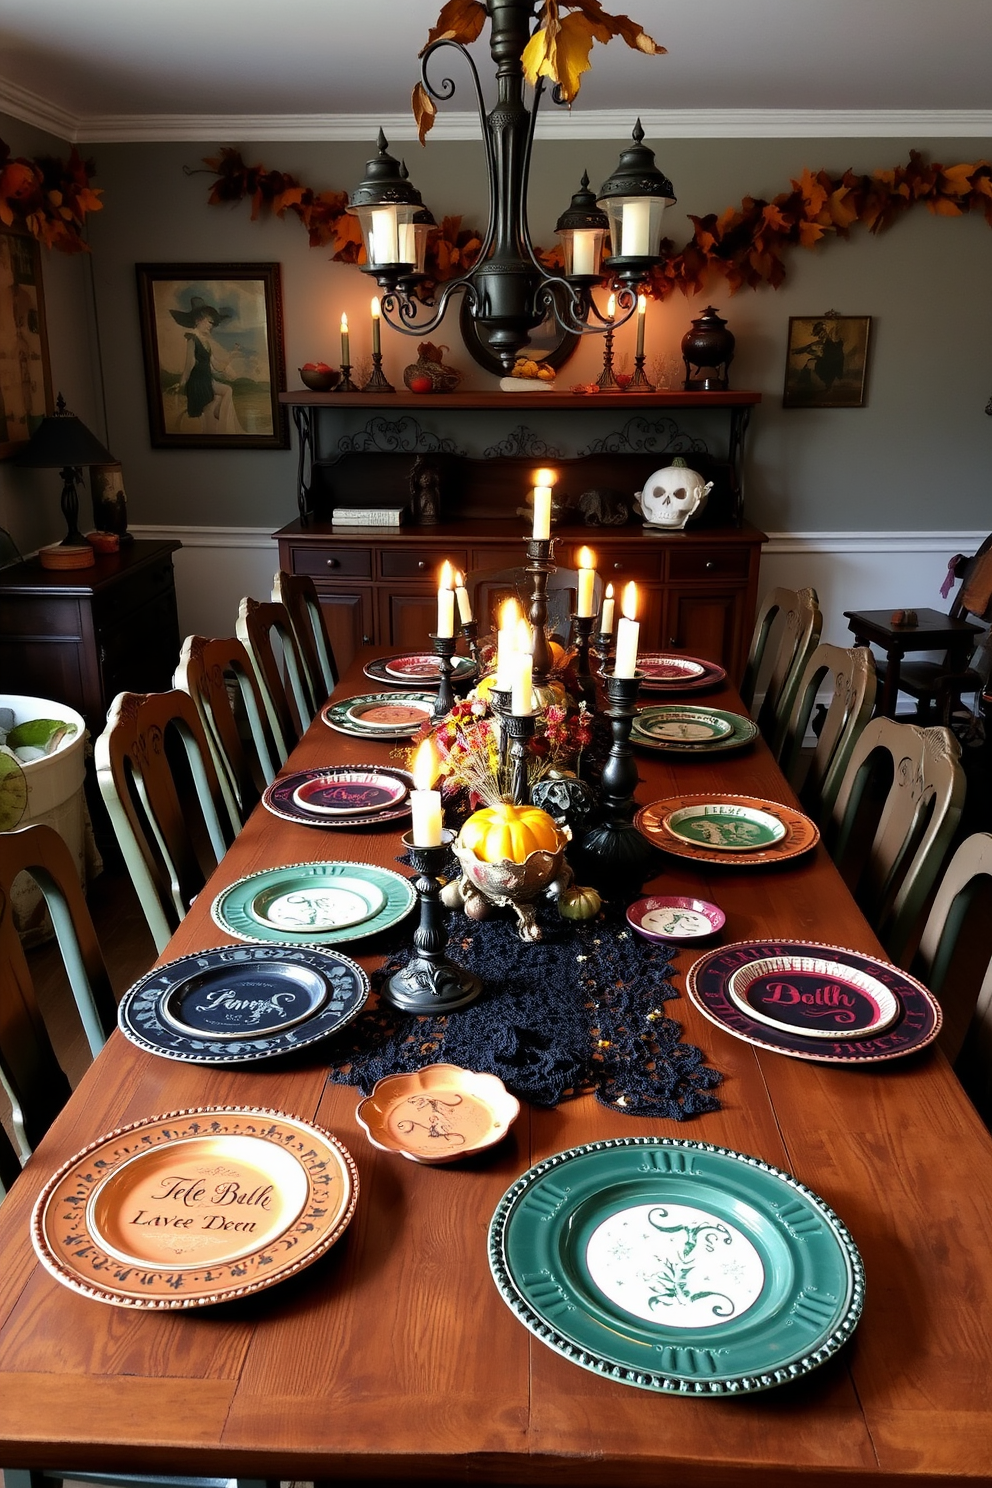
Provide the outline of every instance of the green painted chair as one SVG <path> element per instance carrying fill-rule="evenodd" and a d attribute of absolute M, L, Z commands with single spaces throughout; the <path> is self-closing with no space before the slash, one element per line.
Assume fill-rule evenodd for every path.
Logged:
<path fill-rule="evenodd" d="M 315 703 L 322 703 L 333 691 L 340 679 L 322 608 L 314 581 L 309 575 L 293 574 L 278 569 L 274 576 L 271 600 L 283 604 L 289 616 L 306 672 L 311 696 Z"/>
<path fill-rule="evenodd" d="M 7 1188 L 68 1097 L 71 1088 L 56 1058 L 39 1009 L 30 971 L 14 921 L 11 885 L 21 872 L 32 876 L 45 897 L 76 1007 L 92 1055 L 97 1054 L 116 1025 L 116 1001 L 71 853 L 55 829 L 41 823 L 0 835 L 0 1077 L 11 1104 L 14 1132 L 21 1153 L 0 1128 L 0 1183 Z"/>
<path fill-rule="evenodd" d="M 282 765 L 314 717 L 315 704 L 309 690 L 306 669 L 285 605 L 244 597 L 241 602 L 236 627 L 237 636 L 250 655 L 265 705 L 267 719 Z M 282 655 L 277 654 L 276 642 Z"/>
<path fill-rule="evenodd" d="M 95 742 L 94 752 L 99 786 L 123 855 L 158 951 L 163 951 L 174 931 L 235 836 L 206 735 L 192 698 L 182 690 L 153 694 L 120 693 L 112 703 L 104 731 Z"/>
<path fill-rule="evenodd" d="M 812 652 L 801 675 L 779 755 L 781 766 L 806 811 L 819 822 L 828 817 L 858 737 L 872 717 L 877 687 L 874 659 L 867 647 L 842 648 L 824 643 Z M 803 754 L 803 744 L 814 707 L 828 677 L 833 690 L 812 756 Z"/>
<path fill-rule="evenodd" d="M 233 829 L 239 831 L 278 769 L 275 747 L 267 723 L 264 703 L 252 663 L 244 646 L 236 639 L 211 639 L 191 635 L 184 641 L 173 680 L 174 686 L 191 696 L 204 728 Z M 249 737 L 243 735 L 232 695 L 232 687 L 240 699 Z"/>
<path fill-rule="evenodd" d="M 822 616 L 814 588 L 804 588 L 796 591 L 777 587 L 764 596 L 759 608 L 740 691 L 743 702 L 752 714 L 758 685 L 767 671 L 763 698 L 756 719 L 762 734 L 776 756 L 780 754 L 791 712 L 806 662 L 818 643 L 822 627 Z M 773 656 L 768 650 L 770 642 L 778 637 Z"/>
<path fill-rule="evenodd" d="M 867 724 L 855 744 L 823 836 L 837 864 L 890 957 L 897 961 L 905 952 L 921 909 L 937 878 L 961 816 L 966 786 L 959 743 L 946 727 L 921 728 L 880 717 Z M 869 788 L 880 764 L 892 775 L 876 826 Z"/>
<path fill-rule="evenodd" d="M 956 997 L 959 989 L 948 984 L 948 977 L 958 940 L 983 878 L 992 879 L 992 832 L 972 834 L 962 842 L 948 864 L 935 897 L 911 968 L 944 1003 L 946 993 Z M 942 1040 L 942 1047 L 949 1058 L 956 1059 L 962 1053 L 962 1043 L 971 1046 L 969 1053 L 978 1057 L 971 1061 L 982 1067 L 987 1095 L 992 1092 L 992 961 L 991 957 L 984 973 L 969 1027 L 963 1020 L 957 1020 L 958 1030 L 954 1045 Z"/>

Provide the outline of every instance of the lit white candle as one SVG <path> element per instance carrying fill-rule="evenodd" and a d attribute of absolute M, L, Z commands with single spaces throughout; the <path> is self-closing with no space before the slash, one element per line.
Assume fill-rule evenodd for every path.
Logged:
<path fill-rule="evenodd" d="M 536 472 L 535 479 L 533 510 L 534 511 L 532 539 L 545 541 L 550 538 L 552 490 L 556 477 L 554 470 L 541 469 Z"/>
<path fill-rule="evenodd" d="M 442 567 L 438 592 L 438 616 L 436 633 L 438 637 L 452 637 L 454 633 L 454 593 L 452 585 L 453 575 L 451 564 L 446 561 Z"/>
<path fill-rule="evenodd" d="M 342 365 L 350 365 L 350 338 L 348 326 L 347 313 L 342 313 L 340 325 L 341 351 Z"/>
<path fill-rule="evenodd" d="M 372 210 L 372 229 L 374 236 L 375 262 L 381 264 L 393 264 L 398 262 L 397 229 L 396 209 L 389 207 Z"/>
<path fill-rule="evenodd" d="M 622 209 L 621 242 L 621 257 L 639 256 L 651 256 L 650 234 L 651 224 L 651 199 L 624 202 Z"/>
<path fill-rule="evenodd" d="M 521 619 L 517 627 L 516 648 L 513 654 L 511 680 L 511 713 L 515 716 L 530 716 L 533 712 L 533 634 L 527 621 Z"/>
<path fill-rule="evenodd" d="M 634 676 L 636 671 L 639 629 L 639 625 L 636 619 L 637 609 L 637 585 L 630 581 L 625 587 L 622 599 L 623 616 L 617 624 L 617 637 L 614 676 L 630 678 Z"/>
<path fill-rule="evenodd" d="M 592 617 L 594 613 L 595 556 L 590 548 L 583 546 L 578 553 L 578 572 L 577 613 L 578 617 Z"/>
<path fill-rule="evenodd" d="M 380 326 L 380 319 L 381 309 L 379 297 L 373 297 L 371 301 L 372 333 L 372 346 L 373 354 L 377 355 L 381 353 Z"/>
<path fill-rule="evenodd" d="M 460 571 L 456 571 L 454 581 L 460 624 L 465 625 L 471 623 L 473 615 L 470 597 L 465 586 L 464 576 Z"/>
<path fill-rule="evenodd" d="M 517 601 L 511 598 L 505 601 L 500 609 L 497 648 L 496 677 L 495 685 L 497 689 L 504 691 L 510 690 L 512 683 L 512 659 L 515 652 L 516 632 L 521 616 Z"/>
<path fill-rule="evenodd" d="M 572 275 L 595 275 L 597 271 L 596 259 L 596 247 L 597 231 L 576 229 L 573 235 L 572 244 Z"/>
<path fill-rule="evenodd" d="M 608 321 L 612 322 L 615 318 L 616 310 L 616 295 L 611 293 L 608 300 L 606 316 Z"/>
<path fill-rule="evenodd" d="M 636 356 L 641 358 L 644 354 L 645 319 L 647 303 L 646 296 L 642 294 L 638 296 L 637 317 Z"/>
<path fill-rule="evenodd" d="M 398 249 L 399 255 L 398 262 L 405 264 L 415 265 L 417 257 L 416 250 L 416 240 L 415 227 L 411 222 L 407 224 L 400 224 L 398 235 Z"/>
<path fill-rule="evenodd" d="M 600 634 L 607 635 L 612 635 L 614 624 L 615 603 L 613 583 L 609 583 L 606 589 L 600 619 Z"/>
<path fill-rule="evenodd" d="M 412 769 L 415 789 L 410 793 L 412 816 L 412 840 L 416 847 L 436 847 L 441 845 L 443 820 L 440 791 L 431 788 L 437 775 L 437 758 L 433 741 L 429 738 L 422 742 L 415 754 Z"/>

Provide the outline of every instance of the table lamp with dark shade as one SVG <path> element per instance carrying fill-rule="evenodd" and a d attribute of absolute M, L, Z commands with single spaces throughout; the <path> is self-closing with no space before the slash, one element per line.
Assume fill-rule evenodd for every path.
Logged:
<path fill-rule="evenodd" d="M 82 466 L 115 464 L 115 458 L 106 448 L 68 408 L 60 392 L 57 399 L 55 415 L 46 416 L 35 431 L 25 449 L 12 462 L 22 467 L 59 469 L 63 482 L 61 506 L 67 525 L 67 533 L 62 542 L 41 550 L 39 557 L 43 566 L 54 568 L 88 567 L 95 562 L 93 549 L 78 529 L 79 500 L 77 486 L 82 477 Z"/>

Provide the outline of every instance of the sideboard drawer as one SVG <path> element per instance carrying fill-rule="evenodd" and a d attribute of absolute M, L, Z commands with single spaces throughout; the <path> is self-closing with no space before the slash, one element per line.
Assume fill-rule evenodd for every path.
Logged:
<path fill-rule="evenodd" d="M 588 545 L 596 555 L 596 566 L 603 583 L 625 584 L 629 581 L 650 582 L 659 580 L 662 575 L 665 552 L 651 547 L 650 540 L 645 540 L 639 547 L 617 548 L 611 544 L 609 548 L 597 549 L 595 535 L 591 535 L 591 540 Z M 577 567 L 579 548 L 573 548 L 569 553 L 564 566 Z"/>
<path fill-rule="evenodd" d="M 419 548 L 403 550 L 384 548 L 381 552 L 381 573 L 383 578 L 429 578 L 434 585 L 443 563 L 448 560 L 454 568 L 464 572 L 466 568 L 466 552 L 444 548 L 432 549 Z"/>
<path fill-rule="evenodd" d="M 308 544 L 295 546 L 291 550 L 293 572 L 328 578 L 345 577 L 360 577 L 372 579 L 372 551 L 367 548 L 323 547 Z"/>
<path fill-rule="evenodd" d="M 669 556 L 669 578 L 681 580 L 696 580 L 738 578 L 746 578 L 749 572 L 750 551 L 747 546 L 719 548 L 696 548 L 680 551 L 672 551 Z"/>

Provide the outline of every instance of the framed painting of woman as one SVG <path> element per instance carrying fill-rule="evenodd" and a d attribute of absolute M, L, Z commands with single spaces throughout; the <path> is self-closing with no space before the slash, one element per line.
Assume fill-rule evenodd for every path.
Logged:
<path fill-rule="evenodd" d="M 280 267 L 277 263 L 244 264 L 140 264 L 136 266 L 151 442 L 154 447 L 221 448 L 288 448 L 289 438 L 285 409 L 279 406 L 278 394 L 285 386 Z"/>

